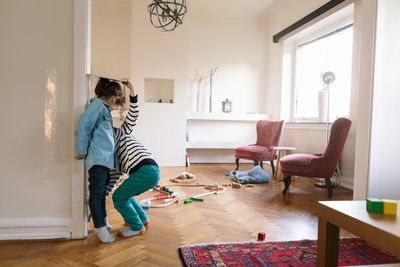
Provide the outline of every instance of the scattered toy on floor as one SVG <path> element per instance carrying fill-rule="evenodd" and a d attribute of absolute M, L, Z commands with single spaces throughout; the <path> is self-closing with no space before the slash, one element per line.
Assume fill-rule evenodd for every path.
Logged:
<path fill-rule="evenodd" d="M 232 188 L 241 188 L 241 184 L 236 182 L 233 182 L 232 184 Z"/>
<path fill-rule="evenodd" d="M 219 188 L 219 187 L 218 183 L 213 183 L 215 184 L 209 184 L 205 186 L 205 189 L 208 190 L 213 190 L 215 188 Z"/>
<path fill-rule="evenodd" d="M 163 193 L 168 194 L 170 195 L 174 193 L 172 190 L 164 186 L 157 185 L 154 189 L 153 187 L 153 190 Z"/>
<path fill-rule="evenodd" d="M 265 232 L 259 232 L 258 235 L 257 241 L 264 241 L 266 236 Z"/>
<path fill-rule="evenodd" d="M 198 181 L 195 175 L 188 172 L 182 172 L 179 176 L 175 178 L 171 178 L 170 181 L 176 183 L 190 183 Z"/>
<path fill-rule="evenodd" d="M 184 195 L 182 196 L 178 194 L 180 193 L 174 192 L 169 195 L 165 194 L 161 195 L 162 194 L 158 194 L 151 198 L 143 199 L 139 202 L 144 209 L 145 206 L 149 208 L 154 207 L 152 208 L 157 208 L 166 207 L 171 205 L 180 201 L 183 201 L 184 204 L 188 204 L 193 202 L 191 201 L 204 202 L 204 200 L 202 197 L 215 194 L 220 194 L 226 192 L 226 189 L 222 187 L 219 187 L 218 184 L 212 184 L 209 190 L 212 190 L 210 191 L 196 195 Z M 159 201 L 164 199 L 164 203 L 160 204 L 157 204 L 151 202 L 153 201 Z"/>
<path fill-rule="evenodd" d="M 224 174 L 226 176 L 234 176 L 236 174 L 237 170 L 233 170 L 231 171 L 230 171 Z"/>
<path fill-rule="evenodd" d="M 145 199 L 140 200 L 141 207 L 146 206 L 149 208 L 154 207 L 152 208 L 157 208 L 166 207 L 175 203 L 179 201 L 179 194 L 175 192 L 170 195 L 166 195 L 163 197 L 159 196 Z M 160 204 L 155 204 L 151 202 L 153 201 L 161 201 L 159 200 L 164 200 L 164 203 Z"/>

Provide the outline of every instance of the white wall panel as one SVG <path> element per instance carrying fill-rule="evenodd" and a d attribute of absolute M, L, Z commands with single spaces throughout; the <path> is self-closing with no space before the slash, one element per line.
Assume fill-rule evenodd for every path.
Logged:
<path fill-rule="evenodd" d="M 398 110 L 400 99 L 400 81 L 398 77 L 398 73 L 400 68 L 400 38 L 397 31 L 400 27 L 400 2 L 396 0 L 386 0 L 378 2 L 375 63 L 375 70 L 373 100 L 370 159 L 368 192 L 368 196 L 372 197 L 400 199 L 399 161 L 398 152 L 400 149 L 400 144 L 398 141 L 400 134 L 400 123 L 398 114 Z"/>
<path fill-rule="evenodd" d="M 0 2 L 0 34 L 2 39 L 0 53 L 1 62 L 0 67 L 1 93 L 0 118 L 2 122 L 0 144 L 1 149 L 0 160 L 0 177 L 2 185 L 0 189 L 0 239 L 17 238 L 70 237 L 71 197 L 72 193 L 71 180 L 73 169 L 73 131 L 74 127 L 73 96 L 74 1 L 65 0 L 59 1 L 45 0 L 39 1 L 5 0 Z"/>
<path fill-rule="evenodd" d="M 130 49 L 131 47 L 131 0 L 91 0 L 92 4 L 91 29 L 91 73 L 97 75 L 115 78 L 123 78 L 130 77 L 131 73 L 130 69 L 131 63 Z"/>
<path fill-rule="evenodd" d="M 133 133 L 155 156 L 159 164 L 163 166 L 184 166 L 185 160 L 186 105 L 187 67 L 187 44 L 185 19 L 184 24 L 171 32 L 162 32 L 151 25 L 147 8 L 148 2 L 140 0 L 132 0 L 132 44 L 131 51 L 132 73 L 131 77 L 138 92 L 139 98 L 140 112 L 137 124 Z M 152 103 L 144 102 L 145 78 L 170 79 L 174 80 L 174 103 Z"/>

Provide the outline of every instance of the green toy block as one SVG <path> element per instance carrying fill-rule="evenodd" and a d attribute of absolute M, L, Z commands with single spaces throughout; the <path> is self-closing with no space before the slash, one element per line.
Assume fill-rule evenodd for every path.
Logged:
<path fill-rule="evenodd" d="M 198 201 L 203 202 L 204 200 L 205 199 L 201 198 L 192 197 L 191 200 L 196 201 Z"/>
<path fill-rule="evenodd" d="M 385 199 L 383 199 L 384 205 L 383 209 L 383 213 L 386 215 L 396 215 L 397 213 L 397 201 L 393 200 Z"/>
<path fill-rule="evenodd" d="M 366 199 L 367 205 L 367 210 L 368 212 L 377 213 L 383 213 L 383 207 L 384 209 L 383 201 L 381 199 L 373 198 L 368 198 Z"/>
<path fill-rule="evenodd" d="M 188 199 L 186 200 L 184 200 L 184 204 L 188 204 L 192 203 L 192 200 Z"/>

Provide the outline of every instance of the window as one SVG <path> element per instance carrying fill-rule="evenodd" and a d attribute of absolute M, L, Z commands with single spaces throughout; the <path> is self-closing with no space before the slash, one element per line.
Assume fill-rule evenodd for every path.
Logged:
<path fill-rule="evenodd" d="M 352 20 L 352 9 L 349 8 L 340 14 L 336 14 L 336 18 L 330 17 L 315 24 L 284 41 L 284 53 L 282 91 L 282 115 L 285 120 L 293 122 L 326 122 L 329 116 L 329 122 L 333 122 L 336 118 L 350 115 L 350 106 L 352 59 L 353 27 Z M 336 80 L 327 87 L 322 81 L 322 74 L 328 71 L 333 72 Z"/>
<path fill-rule="evenodd" d="M 352 38 L 353 28 L 351 24 L 334 31 L 309 42 L 298 44 L 296 51 L 295 78 L 294 113 L 295 121 L 326 121 L 328 114 L 330 122 L 337 117 L 349 116 L 351 80 L 352 52 Z M 334 82 L 328 86 L 324 86 L 321 78 L 322 73 L 329 71 L 334 73 L 336 78 Z M 326 105 L 329 97 L 329 106 Z"/>

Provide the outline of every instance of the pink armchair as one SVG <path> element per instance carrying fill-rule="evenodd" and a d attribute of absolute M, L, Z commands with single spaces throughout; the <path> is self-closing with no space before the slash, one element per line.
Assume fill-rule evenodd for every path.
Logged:
<path fill-rule="evenodd" d="M 273 161 L 274 161 L 276 155 L 276 151 L 273 147 L 278 145 L 283 126 L 284 121 L 275 121 L 259 120 L 256 125 L 257 135 L 257 139 L 256 144 L 240 147 L 235 150 L 236 166 L 236 170 L 239 169 L 239 159 L 244 159 L 253 160 L 255 165 L 260 164 L 260 167 L 263 168 L 263 161 L 270 161 L 273 174 L 275 173 L 274 165 Z"/>
<path fill-rule="evenodd" d="M 328 192 L 328 198 L 332 197 L 332 192 L 331 179 L 336 169 L 338 163 L 351 126 L 351 121 L 345 118 L 339 118 L 332 124 L 329 142 L 324 153 L 325 154 L 294 154 L 286 156 L 280 159 L 280 163 L 281 171 L 284 176 L 284 181 L 285 187 L 282 194 L 285 195 L 290 185 L 292 176 L 298 176 L 316 178 L 325 178 L 325 182 Z"/>

